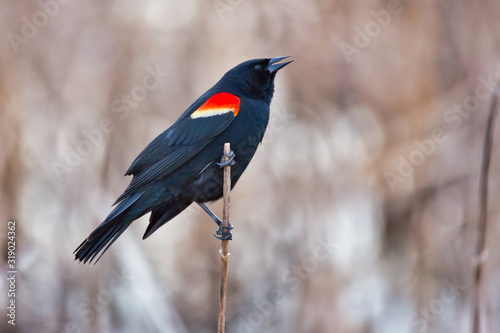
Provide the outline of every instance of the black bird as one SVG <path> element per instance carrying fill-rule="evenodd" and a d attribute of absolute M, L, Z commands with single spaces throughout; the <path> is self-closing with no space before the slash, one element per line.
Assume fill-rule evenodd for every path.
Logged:
<path fill-rule="evenodd" d="M 232 150 L 229 160 L 232 166 L 230 183 L 234 186 L 254 155 L 268 125 L 270 104 L 274 91 L 274 81 L 277 71 L 293 61 L 278 63 L 290 56 L 258 59 L 246 61 L 227 72 L 216 84 L 193 103 L 172 126 L 155 138 L 135 159 L 124 175 L 133 175 L 132 180 L 122 195 L 113 203 L 118 205 L 75 251 L 75 259 L 85 263 L 90 262 L 102 251 L 99 259 L 132 222 L 147 213 L 151 212 L 149 223 L 143 238 L 147 238 L 160 227 L 180 213 L 194 202 L 200 205 L 219 226 L 216 237 L 223 239 L 231 239 L 231 231 L 223 229 L 221 221 L 204 203 L 222 198 L 223 172 L 222 168 L 225 164 L 221 158 L 224 143 L 230 142 Z"/>

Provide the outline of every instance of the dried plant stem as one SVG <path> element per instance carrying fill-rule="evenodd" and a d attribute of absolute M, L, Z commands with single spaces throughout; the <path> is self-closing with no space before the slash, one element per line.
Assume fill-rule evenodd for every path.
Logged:
<path fill-rule="evenodd" d="M 474 279 L 474 283 L 475 287 L 473 291 L 472 301 L 473 311 L 473 316 L 472 333 L 480 333 L 481 327 L 480 317 L 481 315 L 480 306 L 483 277 L 483 263 L 487 256 L 486 241 L 487 219 L 488 195 L 488 186 L 489 172 L 494 133 L 494 124 L 496 118 L 499 92 L 498 79 L 498 68 L 497 70 L 497 84 L 495 85 L 491 101 L 483 149 L 479 189 L 479 210 L 478 233 L 475 253 L 476 257 L 476 263 Z"/>
<path fill-rule="evenodd" d="M 218 327 L 218 333 L 223 333 L 225 330 L 225 317 L 226 301 L 228 266 L 229 249 L 228 251 L 229 240 L 222 240 L 222 247 L 220 251 L 221 257 L 221 270 L 220 283 L 219 304 Z M 230 194 L 231 186 L 231 165 L 224 166 L 223 195 L 223 227 L 229 227 Z M 225 155 L 230 154 L 231 150 L 230 147 L 230 143 L 225 143 L 224 148 L 225 153 L 224 157 L 226 161 L 230 158 Z"/>

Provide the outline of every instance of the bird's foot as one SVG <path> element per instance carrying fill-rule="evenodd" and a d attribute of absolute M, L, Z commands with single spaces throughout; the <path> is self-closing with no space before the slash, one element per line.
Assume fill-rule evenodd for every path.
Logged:
<path fill-rule="evenodd" d="M 217 164 L 222 168 L 224 168 L 226 166 L 233 166 L 235 163 L 235 154 L 233 150 L 232 149 L 228 155 L 226 152 L 223 152 L 223 156 L 221 157 L 221 161 L 218 163 Z M 230 159 L 226 160 L 225 161 L 225 157 L 227 157 Z"/>
<path fill-rule="evenodd" d="M 218 229 L 217 230 L 216 234 L 213 235 L 218 239 L 223 240 L 232 240 L 232 234 L 231 230 L 233 229 L 233 226 L 230 224 L 226 227 L 221 224 L 220 224 Z"/>

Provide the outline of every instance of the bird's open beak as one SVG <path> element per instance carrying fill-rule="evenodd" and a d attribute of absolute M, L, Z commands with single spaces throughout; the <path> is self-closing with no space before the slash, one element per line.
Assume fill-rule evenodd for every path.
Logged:
<path fill-rule="evenodd" d="M 282 57 L 270 58 L 268 69 L 271 73 L 275 73 L 276 72 L 293 61 L 293 60 L 290 61 L 277 64 L 277 62 L 290 57 L 292 56 L 284 56 Z"/>

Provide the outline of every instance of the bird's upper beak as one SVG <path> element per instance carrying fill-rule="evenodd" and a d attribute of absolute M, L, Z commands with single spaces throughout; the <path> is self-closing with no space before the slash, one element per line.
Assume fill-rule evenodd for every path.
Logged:
<path fill-rule="evenodd" d="M 274 73 L 276 72 L 293 61 L 293 60 L 277 64 L 277 62 L 290 57 L 292 56 L 283 56 L 281 57 L 270 58 L 268 69 L 271 72 L 269 73 Z"/>

